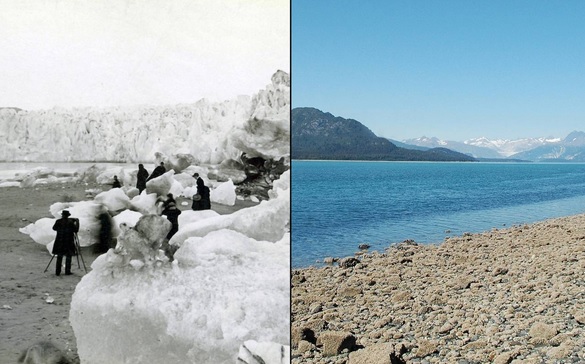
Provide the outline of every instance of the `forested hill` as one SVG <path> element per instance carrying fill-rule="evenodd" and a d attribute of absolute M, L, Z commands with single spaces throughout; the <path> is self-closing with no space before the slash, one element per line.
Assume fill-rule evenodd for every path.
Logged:
<path fill-rule="evenodd" d="M 476 161 L 473 157 L 443 148 L 435 148 L 424 151 L 407 149 L 398 147 L 386 139 L 375 135 L 371 130 L 356 120 L 333 116 L 333 115 L 314 108 L 305 107 L 292 109 L 292 159 L 353 160 L 417 161 Z"/>

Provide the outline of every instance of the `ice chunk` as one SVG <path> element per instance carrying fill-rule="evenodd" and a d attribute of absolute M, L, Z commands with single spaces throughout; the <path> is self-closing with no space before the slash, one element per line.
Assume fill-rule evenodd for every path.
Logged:
<path fill-rule="evenodd" d="M 173 194 L 173 196 L 179 196 L 183 194 L 184 188 L 181 183 L 173 179 L 171 187 L 169 191 L 169 193 Z"/>
<path fill-rule="evenodd" d="M 120 188 L 114 188 L 107 191 L 102 192 L 95 197 L 94 201 L 99 204 L 103 204 L 108 210 L 113 212 L 125 209 L 130 206 L 130 199 L 126 193 Z"/>
<path fill-rule="evenodd" d="M 121 167 L 113 167 L 115 168 L 110 168 L 106 169 L 99 174 L 98 174 L 96 178 L 96 182 L 100 184 L 106 184 L 110 185 L 112 184 L 114 180 L 114 176 L 117 176 L 119 181 L 123 182 L 125 177 L 124 169 Z"/>
<path fill-rule="evenodd" d="M 133 198 L 130 202 L 130 208 L 139 212 L 143 214 L 152 214 L 157 212 L 156 207 L 157 197 L 156 193 L 148 194 L 144 190 L 140 195 Z"/>
<path fill-rule="evenodd" d="M 95 183 L 97 182 L 97 178 L 105 169 L 105 167 L 96 165 L 95 164 L 85 169 L 79 169 L 76 173 L 80 182 Z"/>
<path fill-rule="evenodd" d="M 193 178 L 192 174 L 182 173 L 174 175 L 174 179 L 181 184 L 183 188 L 195 186 L 196 182 L 195 178 Z"/>
<path fill-rule="evenodd" d="M 212 210 L 200 210 L 196 211 L 192 210 L 184 210 L 178 218 L 179 227 L 183 226 L 205 219 L 213 217 L 220 216 L 218 213 Z"/>
<path fill-rule="evenodd" d="M 134 187 L 123 186 L 122 189 L 125 192 L 129 199 L 131 199 L 139 195 L 139 191 L 138 188 Z"/>
<path fill-rule="evenodd" d="M 107 209 L 104 206 L 93 201 L 79 201 L 81 202 L 55 203 L 50 206 L 50 213 L 56 218 L 61 218 L 61 211 L 66 209 L 71 213 L 71 217 L 79 219 L 79 226 L 80 224 L 78 235 L 80 246 L 89 246 L 99 242 L 99 237 L 100 223 L 98 216 Z M 51 226 L 50 231 L 55 234 Z"/>
<path fill-rule="evenodd" d="M 224 230 L 214 232 L 202 238 L 191 238 L 175 255 L 175 263 L 140 267 L 137 271 L 130 263 L 125 269 L 114 270 L 107 259 L 115 260 L 110 252 L 97 258 L 92 266 L 93 270 L 77 285 L 71 304 L 70 319 L 77 341 L 78 352 L 81 362 L 90 364 L 115 362 L 138 363 L 146 362 L 175 364 L 192 363 L 235 364 L 240 345 L 249 340 L 287 345 L 289 341 L 290 308 L 289 249 L 286 245 L 254 240 L 234 231 Z M 271 355 L 251 345 L 264 355 Z"/>
<path fill-rule="evenodd" d="M 122 224 L 125 224 L 130 227 L 134 227 L 142 215 L 141 213 L 134 211 L 129 210 L 125 210 L 113 217 L 114 223 L 112 227 L 112 231 L 113 237 L 117 237 L 121 233 L 121 229 L 118 227 Z"/>
<path fill-rule="evenodd" d="M 263 201 L 258 205 L 237 211 L 228 215 L 222 215 L 205 219 L 179 227 L 179 231 L 170 239 L 170 244 L 180 246 L 188 237 L 203 236 L 214 230 L 225 229 L 231 229 L 242 233 L 248 236 L 259 240 L 278 241 L 282 238 L 289 223 L 290 215 L 290 195 L 286 193 L 282 193 L 274 200 Z"/>
<path fill-rule="evenodd" d="M 169 192 L 173 184 L 174 180 L 173 176 L 175 171 L 171 170 L 160 176 L 146 182 L 146 190 L 148 194 L 155 193 L 159 196 L 166 196 Z"/>
<path fill-rule="evenodd" d="M 161 164 L 159 163 L 163 161 L 167 169 L 173 169 L 177 173 L 181 172 L 188 167 L 194 162 L 194 157 L 187 153 L 183 153 L 175 154 L 168 156 L 160 152 L 155 152 L 155 165 Z"/>
<path fill-rule="evenodd" d="M 258 342 L 254 340 L 249 340 L 240 346 L 238 357 L 238 363 L 259 364 L 264 364 L 268 363 L 273 364 L 286 364 L 290 363 L 290 346 L 287 346 L 276 343 L 266 342 Z"/>
<path fill-rule="evenodd" d="M 5 182 L 1 182 L 0 184 L 0 188 L 3 187 L 18 187 L 22 184 L 20 182 L 14 181 L 7 181 Z"/>
<path fill-rule="evenodd" d="M 18 230 L 22 233 L 28 235 L 37 243 L 44 245 L 51 243 L 55 238 L 56 233 L 52 228 L 55 223 L 56 219 L 48 218 L 42 218 L 33 223 L 28 225 Z"/>
<path fill-rule="evenodd" d="M 231 179 L 221 184 L 214 189 L 210 191 L 210 198 L 211 202 L 217 203 L 230 206 L 234 206 L 236 198 L 235 186 Z"/>
<path fill-rule="evenodd" d="M 171 224 L 166 218 L 156 215 L 145 215 L 140 218 L 134 227 L 127 226 L 124 222 L 120 226 L 121 232 L 117 239 L 118 243 L 114 252 L 124 257 L 123 264 L 128 263 L 133 260 L 140 260 L 149 264 L 156 260 L 159 253 L 158 251 L 161 246 L 164 239 L 171 228 Z"/>

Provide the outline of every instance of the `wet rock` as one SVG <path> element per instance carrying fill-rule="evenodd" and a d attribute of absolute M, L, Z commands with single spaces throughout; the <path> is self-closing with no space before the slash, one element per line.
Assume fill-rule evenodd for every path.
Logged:
<path fill-rule="evenodd" d="M 356 265 L 361 262 L 356 258 L 352 257 L 345 257 L 347 258 L 342 258 L 339 262 L 339 267 L 344 268 L 348 268 L 356 266 Z"/>

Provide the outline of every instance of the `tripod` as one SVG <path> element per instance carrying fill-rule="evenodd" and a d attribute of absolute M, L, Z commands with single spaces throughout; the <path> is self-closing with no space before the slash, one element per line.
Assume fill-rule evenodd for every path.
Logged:
<path fill-rule="evenodd" d="M 80 258 L 81 256 L 81 261 L 83 264 L 85 272 L 87 273 L 87 269 L 82 255 L 77 233 L 74 233 L 74 241 L 77 254 L 76 253 L 78 265 L 79 270 L 81 268 L 80 263 Z M 53 253 L 52 257 L 44 271 L 46 273 L 51 263 L 55 257 Z"/>

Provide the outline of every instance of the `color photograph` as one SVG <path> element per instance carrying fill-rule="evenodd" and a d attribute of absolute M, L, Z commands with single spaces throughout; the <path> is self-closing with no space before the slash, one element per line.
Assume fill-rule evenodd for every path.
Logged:
<path fill-rule="evenodd" d="M 320 1 L 292 0 L 292 109 L 291 120 L 292 164 L 291 363 L 361 364 L 372 363 L 585 363 L 585 282 L 582 275 L 585 259 L 585 48 L 585 3 L 578 1 Z"/>

